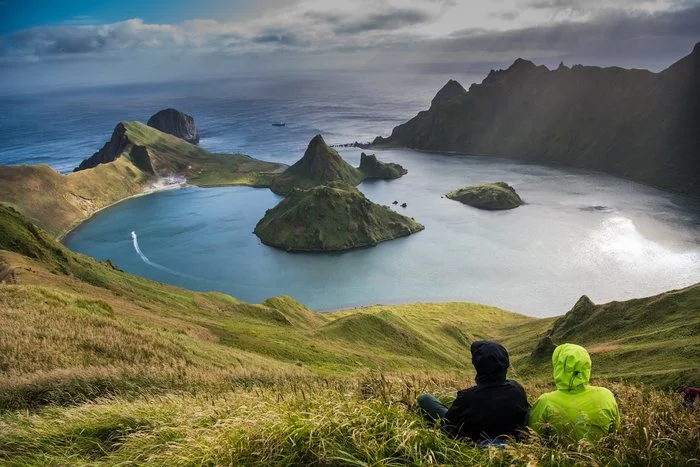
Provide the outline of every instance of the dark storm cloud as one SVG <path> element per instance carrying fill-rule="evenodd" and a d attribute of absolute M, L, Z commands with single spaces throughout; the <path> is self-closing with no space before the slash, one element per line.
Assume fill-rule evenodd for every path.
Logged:
<path fill-rule="evenodd" d="M 291 31 L 266 31 L 252 38 L 252 42 L 259 44 L 276 44 L 286 46 L 303 46 L 308 42 Z"/>
<path fill-rule="evenodd" d="M 342 23 L 333 28 L 334 32 L 338 34 L 354 34 L 372 31 L 386 31 L 399 29 L 405 27 L 427 22 L 432 20 L 433 16 L 427 12 L 415 9 L 395 9 L 395 10 L 379 13 L 374 13 L 362 18 Z"/>
<path fill-rule="evenodd" d="M 603 56 L 622 55 L 630 53 L 657 53 L 670 50 L 689 50 L 695 42 L 700 41 L 700 5 L 684 10 L 648 13 L 624 14 L 620 13 L 596 17 L 586 22 L 565 22 L 547 26 L 526 28 L 500 32 L 471 29 L 457 32 L 448 37 L 437 41 L 442 51 L 453 52 L 476 50 L 495 53 L 527 51 L 540 51 L 543 55 L 552 54 L 586 56 Z"/>

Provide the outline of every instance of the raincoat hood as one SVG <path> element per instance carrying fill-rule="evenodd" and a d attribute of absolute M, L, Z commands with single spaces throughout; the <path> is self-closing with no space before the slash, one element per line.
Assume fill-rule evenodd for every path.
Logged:
<path fill-rule="evenodd" d="M 477 341 L 471 344 L 472 363 L 477 372 L 476 379 L 477 385 L 490 384 L 497 384 L 505 382 L 507 370 L 509 366 L 509 358 L 507 350 L 499 343 L 492 341 Z"/>
<path fill-rule="evenodd" d="M 591 360 L 587 350 L 578 345 L 568 343 L 560 345 L 555 349 L 552 357 L 553 373 L 554 381 L 558 390 L 569 392 L 575 392 L 583 390 L 590 380 L 591 370 Z"/>

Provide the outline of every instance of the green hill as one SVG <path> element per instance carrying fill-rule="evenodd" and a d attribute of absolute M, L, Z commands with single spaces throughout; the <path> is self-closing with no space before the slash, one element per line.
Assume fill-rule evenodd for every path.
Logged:
<path fill-rule="evenodd" d="M 700 341 L 700 285 L 644 299 L 595 306 L 584 298 L 563 318 L 534 319 L 479 304 L 451 303 L 380 306 L 324 314 L 312 312 L 290 297 L 273 297 L 260 304 L 248 304 L 222 294 L 193 292 L 124 273 L 112 265 L 70 251 L 13 209 L 0 205 L 0 265 L 14 271 L 14 283 L 0 285 L 0 462 L 4 465 L 104 465 L 127 464 L 184 465 L 386 465 L 390 464 L 597 465 L 687 465 L 700 456 L 700 414 L 677 409 L 677 400 L 655 388 L 699 384 L 696 357 Z M 596 383 L 611 385 L 620 393 L 623 421 L 620 431 L 596 444 L 571 445 L 534 438 L 502 450 L 486 450 L 449 438 L 433 430 L 414 412 L 416 395 L 429 390 L 446 400 L 474 380 L 467 347 L 474 339 L 500 339 L 512 353 L 511 374 L 524 382 L 531 400 L 549 388 L 550 369 L 546 361 L 531 356 L 539 341 L 549 334 L 554 341 L 578 341 L 591 349 Z M 632 386 L 627 381 L 644 381 L 652 386 Z"/>
<path fill-rule="evenodd" d="M 336 150 L 328 146 L 321 135 L 316 135 L 310 142 L 302 158 L 282 173 L 271 186 L 272 191 L 281 195 L 287 196 L 295 189 L 307 189 L 333 182 L 343 182 L 353 186 L 357 185 L 367 178 L 376 178 L 389 179 L 398 178 L 408 172 L 397 164 L 385 164 L 377 160 L 375 155 L 372 160 L 364 158 L 359 169 L 352 166 L 343 160 Z"/>
<path fill-rule="evenodd" d="M 243 155 L 213 154 L 172 135 L 166 134 L 139 122 L 122 122 L 117 125 L 110 141 L 83 166 L 88 168 L 64 176 L 47 165 L 31 166 L 0 166 L 0 201 L 13 206 L 37 224 L 55 236 L 62 235 L 101 209 L 129 197 L 147 192 L 150 186 L 161 178 L 179 176 L 191 184 L 201 186 L 241 185 L 258 186 L 269 186 L 279 172 L 285 169 L 284 165 L 259 161 Z"/>
<path fill-rule="evenodd" d="M 492 70 L 481 83 L 472 85 L 467 92 L 457 83 L 451 80 L 436 96 L 429 110 L 423 111 L 407 122 L 396 127 L 388 138 L 376 137 L 372 147 L 407 147 L 423 150 L 506 157 L 529 161 L 592 169 L 656 186 L 671 191 L 696 195 L 700 194 L 696 174 L 700 173 L 700 160 L 697 156 L 700 145 L 700 69 L 700 42 L 690 54 L 659 73 L 642 70 L 575 65 L 570 68 L 562 64 L 554 71 L 519 58 L 507 70 Z"/>
<path fill-rule="evenodd" d="M 295 189 L 275 207 L 267 212 L 255 227 L 254 232 L 265 244 L 290 251 L 337 251 L 376 245 L 382 242 L 409 235 L 424 229 L 422 225 L 407 217 L 397 213 L 388 207 L 375 204 L 369 200 L 356 188 L 342 182 L 333 182 L 328 185 L 323 185 L 304 190 Z"/>

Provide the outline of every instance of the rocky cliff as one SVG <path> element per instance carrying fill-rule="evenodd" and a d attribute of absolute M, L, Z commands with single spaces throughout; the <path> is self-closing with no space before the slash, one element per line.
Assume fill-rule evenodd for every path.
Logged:
<path fill-rule="evenodd" d="M 173 135 L 193 144 L 197 144 L 200 138 L 199 133 L 192 116 L 173 108 L 170 108 L 159 111 L 148 119 L 147 125 L 169 134 Z"/>
<path fill-rule="evenodd" d="M 388 138 L 377 137 L 373 143 L 373 147 L 408 147 L 421 150 L 446 151 L 480 155 L 496 155 L 543 163 L 552 163 L 601 171 L 653 185 L 670 191 L 700 195 L 700 183 L 696 180 L 700 169 L 700 43 L 691 54 L 659 73 L 636 69 L 606 68 L 576 65 L 571 68 L 561 65 L 554 71 L 519 58 L 507 70 L 491 71 L 481 84 L 474 84 L 463 94 L 452 81 L 438 93 L 429 110 L 421 112 L 407 123 L 397 126 Z"/>

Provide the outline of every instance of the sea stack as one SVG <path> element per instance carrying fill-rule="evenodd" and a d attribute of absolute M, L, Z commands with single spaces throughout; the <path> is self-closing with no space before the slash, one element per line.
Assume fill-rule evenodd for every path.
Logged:
<path fill-rule="evenodd" d="M 392 179 L 399 178 L 409 172 L 400 165 L 395 163 L 383 163 L 377 159 L 376 155 L 372 154 L 368 155 L 362 152 L 359 169 L 365 176 L 365 178 Z"/>
<path fill-rule="evenodd" d="M 199 140 L 199 133 L 192 116 L 173 108 L 170 108 L 159 111 L 148 119 L 147 125 L 166 133 L 173 135 L 193 144 L 198 144 Z"/>
<path fill-rule="evenodd" d="M 353 186 L 357 185 L 366 179 L 374 178 L 381 179 L 397 179 L 408 172 L 398 164 L 384 163 L 377 160 L 376 156 L 363 154 L 359 168 L 355 168 L 344 160 L 336 150 L 327 145 L 320 133 L 311 140 L 302 158 L 295 163 L 279 176 L 271 188 L 273 192 L 286 196 L 290 194 L 294 189 L 308 189 L 333 182 L 343 182 Z"/>

